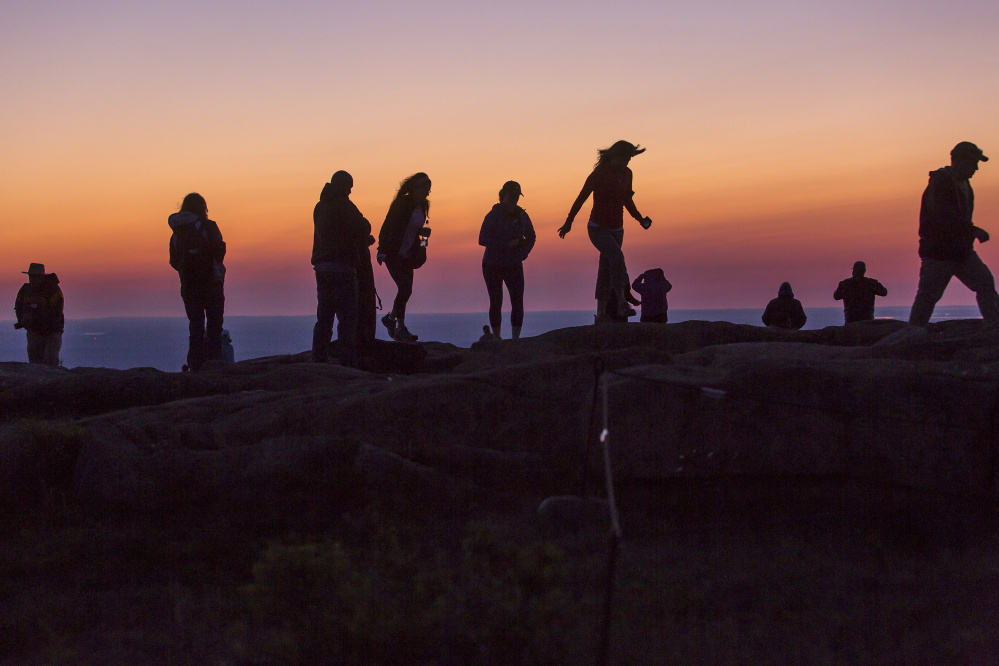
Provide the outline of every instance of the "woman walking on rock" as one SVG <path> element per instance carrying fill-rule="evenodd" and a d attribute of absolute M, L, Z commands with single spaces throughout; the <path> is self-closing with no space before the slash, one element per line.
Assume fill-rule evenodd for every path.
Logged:
<path fill-rule="evenodd" d="M 651 225 L 651 219 L 640 214 L 633 200 L 632 172 L 628 167 L 631 158 L 644 152 L 645 149 L 624 140 L 618 141 L 608 148 L 599 150 L 597 163 L 585 182 L 567 217 L 566 221 L 558 231 L 560 238 L 564 238 L 571 228 L 576 215 L 592 192 L 593 203 L 587 227 L 590 240 L 600 253 L 599 265 L 595 295 L 597 302 L 597 322 L 608 321 L 606 307 L 612 294 L 617 298 L 616 316 L 626 318 L 637 314 L 629 305 L 629 301 L 638 304 L 629 294 L 630 283 L 622 249 L 623 239 L 623 210 L 625 209 L 647 230 Z"/>
<path fill-rule="evenodd" d="M 429 206 L 428 198 L 431 188 L 431 181 L 425 173 L 419 172 L 403 181 L 391 205 L 381 228 L 378 239 L 377 258 L 379 264 L 384 263 L 397 287 L 397 294 L 391 311 L 381 319 L 391 338 L 402 342 L 411 342 L 417 339 L 405 326 L 406 305 L 412 294 L 414 271 L 425 263 L 427 240 L 431 232 L 427 226 Z"/>

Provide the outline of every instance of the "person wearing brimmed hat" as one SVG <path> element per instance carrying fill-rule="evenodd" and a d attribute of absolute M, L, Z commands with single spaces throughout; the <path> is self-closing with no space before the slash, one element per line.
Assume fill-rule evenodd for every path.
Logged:
<path fill-rule="evenodd" d="M 928 184 L 922 196 L 919 223 L 919 253 L 921 264 L 917 293 L 909 317 L 909 324 L 926 327 L 937 304 L 953 276 L 975 293 L 980 311 L 987 327 L 999 327 L 999 300 L 993 275 L 974 249 L 974 241 L 987 242 L 990 234 L 973 224 L 974 194 L 970 182 L 980 163 L 989 161 L 979 146 L 963 140 L 952 149 L 950 166 L 930 172 Z"/>
<path fill-rule="evenodd" d="M 808 320 L 800 301 L 795 298 L 791 286 L 788 282 L 784 282 L 779 286 L 778 296 L 769 302 L 761 319 L 765 326 L 791 330 L 801 329 Z"/>
<path fill-rule="evenodd" d="M 29 282 L 21 287 L 15 299 L 16 329 L 25 329 L 27 336 L 27 351 L 29 363 L 37 363 L 58 366 L 64 323 L 64 299 L 56 274 L 46 274 L 44 265 L 40 263 L 31 263 L 27 272 Z"/>
<path fill-rule="evenodd" d="M 499 192 L 499 201 L 484 218 L 479 235 L 479 244 L 485 248 L 482 261 L 482 270 L 490 303 L 489 318 L 493 336 L 499 340 L 501 326 L 504 282 L 509 293 L 511 304 L 511 338 L 519 339 L 524 317 L 524 294 L 525 284 L 523 264 L 536 242 L 536 234 L 527 212 L 517 204 L 522 194 L 521 186 L 515 181 L 506 181 Z"/>
<path fill-rule="evenodd" d="M 612 295 L 617 296 L 616 316 L 625 320 L 636 313 L 628 303 L 639 303 L 629 293 L 630 282 L 622 249 L 623 239 L 623 212 L 625 208 L 647 230 L 651 225 L 651 219 L 640 214 L 633 200 L 633 173 L 628 167 L 631 158 L 644 152 L 644 148 L 622 140 L 605 149 L 598 150 L 598 161 L 572 206 L 565 222 L 557 232 L 562 239 L 571 229 L 575 217 L 592 192 L 593 202 L 587 229 L 592 244 L 598 249 L 600 256 L 595 297 L 597 301 L 597 322 L 608 320 L 607 304 Z"/>
<path fill-rule="evenodd" d="M 879 281 L 865 276 L 866 270 L 866 263 L 858 260 L 853 266 L 852 277 L 841 281 L 834 293 L 834 300 L 844 300 L 844 320 L 846 324 L 861 321 L 869 321 L 874 319 L 875 301 L 876 296 L 887 296 L 887 290 Z"/>

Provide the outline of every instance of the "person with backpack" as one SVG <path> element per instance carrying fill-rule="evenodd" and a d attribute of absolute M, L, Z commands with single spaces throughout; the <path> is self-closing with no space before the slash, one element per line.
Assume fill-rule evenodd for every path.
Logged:
<path fill-rule="evenodd" d="M 377 253 L 378 264 L 384 263 L 397 287 L 397 294 L 391 311 L 382 318 L 390 337 L 397 341 L 410 342 L 417 340 L 418 336 L 411 334 L 405 324 L 406 305 L 412 294 L 414 271 L 426 263 L 426 251 L 430 230 L 427 226 L 429 206 L 428 196 L 431 190 L 431 180 L 424 172 L 418 172 L 403 181 L 390 207 L 379 233 Z"/>
<path fill-rule="evenodd" d="M 189 322 L 189 347 L 186 364 L 182 370 L 199 371 L 206 360 L 217 360 L 222 358 L 221 338 L 223 329 L 225 268 L 223 262 L 226 246 L 217 223 L 207 218 L 208 210 L 205 199 L 197 192 L 185 196 L 179 211 L 169 216 L 168 223 L 173 233 L 170 240 L 170 265 L 179 273 L 182 299 Z"/>
<path fill-rule="evenodd" d="M 489 299 L 489 320 L 494 338 L 500 339 L 504 282 L 509 293 L 511 304 L 511 339 L 519 339 L 524 318 L 524 293 L 525 283 L 523 265 L 536 241 L 536 234 L 527 212 L 517 204 L 522 194 L 521 186 L 515 181 L 506 181 L 499 192 L 499 200 L 485 217 L 480 229 L 479 244 L 485 248 L 482 261 L 482 270 Z"/>
<path fill-rule="evenodd" d="M 16 317 L 15 329 L 25 329 L 27 336 L 27 351 L 29 363 L 42 364 L 58 367 L 64 324 L 64 297 L 56 273 L 46 274 L 42 263 L 31 263 L 27 272 L 29 282 L 23 285 L 17 293 L 14 306 Z"/>
<path fill-rule="evenodd" d="M 316 274 L 318 307 L 312 346 L 312 360 L 318 363 L 326 363 L 335 319 L 337 319 L 337 344 L 341 365 L 357 368 L 357 352 L 359 301 L 358 267 L 361 262 L 360 249 L 366 249 L 372 227 L 349 198 L 353 185 L 353 179 L 349 173 L 341 170 L 334 173 L 329 183 L 325 184 L 319 200 L 314 209 L 314 246 L 311 260 Z"/>

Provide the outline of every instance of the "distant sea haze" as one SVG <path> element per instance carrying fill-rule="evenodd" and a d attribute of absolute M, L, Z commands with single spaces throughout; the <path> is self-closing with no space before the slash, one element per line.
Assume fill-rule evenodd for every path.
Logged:
<path fill-rule="evenodd" d="M 165 371 L 179 371 L 185 361 L 188 335 L 186 319 L 169 317 L 67 319 L 60 356 L 65 367 L 103 367 L 119 369 L 150 367 Z M 267 317 L 229 316 L 225 317 L 225 328 L 230 331 L 237 361 L 268 356 L 298 353 L 310 349 L 315 316 L 308 315 Z M 468 347 L 480 337 L 488 318 L 487 313 L 462 313 L 458 314 L 408 314 L 407 325 L 423 341 L 447 342 L 460 347 Z M 526 313 L 522 334 L 527 337 L 562 328 L 593 324 L 593 311 L 541 311 Z M 762 308 L 747 309 L 693 310 L 670 310 L 669 323 L 693 320 L 720 321 L 761 326 Z M 25 332 L 13 329 L 12 322 L 2 322 L 0 329 L 0 361 L 27 361 Z M 808 319 L 805 329 L 815 329 L 844 324 L 842 308 L 805 308 Z M 931 321 L 980 318 L 977 306 L 938 306 Z M 910 308 L 906 306 L 886 306 L 876 308 L 876 317 L 907 320 Z M 503 336 L 509 338 L 509 313 L 504 311 Z M 387 339 L 385 329 L 379 323 L 378 338 Z"/>

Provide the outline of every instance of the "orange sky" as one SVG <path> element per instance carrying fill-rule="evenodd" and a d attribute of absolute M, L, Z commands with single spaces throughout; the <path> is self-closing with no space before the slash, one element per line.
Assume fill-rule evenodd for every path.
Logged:
<path fill-rule="evenodd" d="M 355 176 L 354 201 L 377 229 L 400 179 L 421 169 L 433 178 L 430 260 L 418 273 L 410 311 L 485 311 L 487 302 L 479 267 L 478 227 L 505 179 L 520 180 L 540 239 L 525 267 L 527 309 L 590 309 L 597 258 L 584 230 L 588 204 L 565 241 L 555 234 L 595 158 L 597 149 L 623 138 L 649 147 L 632 162 L 638 208 L 655 220 L 649 232 L 626 220 L 625 252 L 632 275 L 659 265 L 673 283 L 672 308 L 762 307 L 785 279 L 807 307 L 835 306 L 830 294 L 858 258 L 890 289 L 882 304 L 909 305 L 915 292 L 918 200 L 929 170 L 946 165 L 949 149 L 959 140 L 973 140 L 992 156 L 999 156 L 997 2 L 966 2 L 951 8 L 928 3 L 849 3 L 815 9 L 788 2 L 720 3 L 693 9 L 658 3 L 513 3 L 503 12 L 458 2 L 405 3 L 385 1 L 345 8 L 323 3 L 149 3 L 5 3 L 0 12 L 0 141 L 0 291 L 12 300 L 29 262 L 43 262 L 62 279 L 68 316 L 183 315 L 176 274 L 167 264 L 168 217 L 188 191 L 202 192 L 228 243 L 227 314 L 307 314 L 315 311 L 315 287 L 310 265 L 313 205 L 333 170 L 346 169 Z M 977 224 L 999 235 L 999 163 L 992 161 L 975 176 Z M 955 283 L 942 303 L 974 303 L 973 294 Z M 381 298 L 391 300 L 396 290 L 382 267 L 375 274 Z M 999 267 L 999 241 L 979 248 L 985 263 Z"/>

